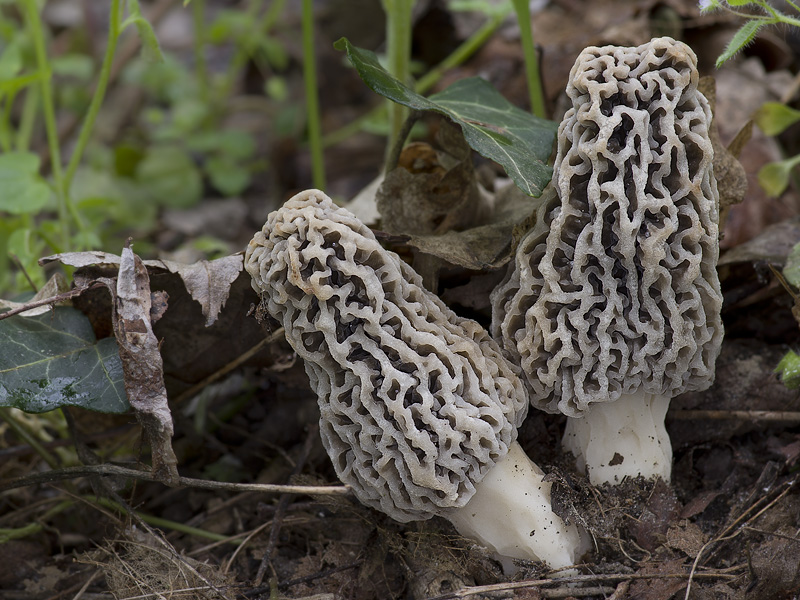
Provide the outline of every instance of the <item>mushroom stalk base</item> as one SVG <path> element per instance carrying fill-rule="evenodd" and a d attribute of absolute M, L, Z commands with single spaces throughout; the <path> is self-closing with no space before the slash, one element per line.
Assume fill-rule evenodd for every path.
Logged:
<path fill-rule="evenodd" d="M 543 481 L 544 473 L 528 457 L 518 443 L 514 441 L 505 457 L 495 465 L 477 485 L 475 494 L 465 506 L 448 512 L 444 516 L 451 521 L 461 535 L 471 538 L 497 555 L 507 573 L 517 570 L 511 559 L 538 560 L 555 569 L 570 566 L 588 549 L 587 537 L 573 524 L 568 526 L 551 508 L 551 483 Z"/>
<path fill-rule="evenodd" d="M 641 475 L 646 478 L 660 477 L 666 482 L 670 482 L 672 459 L 672 448 L 664 423 L 669 404 L 670 398 L 641 392 L 621 396 L 617 401 L 595 405 L 583 418 L 568 418 L 562 444 L 563 448 L 575 456 L 578 469 L 588 474 L 590 482 L 595 486 L 604 483 L 619 484 L 625 476 L 635 477 Z"/>

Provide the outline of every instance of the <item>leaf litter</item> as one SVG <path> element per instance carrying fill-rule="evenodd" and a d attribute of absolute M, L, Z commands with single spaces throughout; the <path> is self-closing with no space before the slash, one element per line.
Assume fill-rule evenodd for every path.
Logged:
<path fill-rule="evenodd" d="M 726 292 L 726 326 L 730 325 L 715 387 L 704 394 L 674 401 L 668 426 L 677 446 L 674 488 L 664 490 L 636 481 L 621 490 L 591 488 L 577 476 L 569 462 L 555 456 L 560 420 L 532 415 L 521 436 L 532 451 L 560 469 L 559 488 L 564 510 L 579 510 L 594 532 L 597 545 L 584 576 L 574 584 L 542 581 L 536 565 L 522 565 L 521 581 L 507 582 L 492 562 L 438 521 L 400 526 L 344 498 L 291 497 L 281 518 L 273 499 L 244 493 L 173 489 L 142 481 L 127 492 L 140 510 L 200 531 L 169 534 L 180 554 L 200 557 L 210 565 L 231 564 L 231 580 L 251 581 L 268 548 L 268 532 L 274 520 L 281 519 L 281 532 L 270 560 L 271 575 L 258 592 L 264 596 L 362 599 L 400 597 L 437 598 L 515 596 L 523 599 L 564 595 L 617 599 L 714 598 L 748 599 L 788 597 L 797 587 L 798 546 L 797 433 L 785 424 L 680 417 L 683 411 L 718 409 L 724 411 L 797 410 L 796 395 L 786 391 L 772 374 L 775 361 L 798 338 L 789 296 L 777 285 L 765 263 L 781 264 L 792 245 L 765 233 L 761 250 L 752 246 L 722 260 Z M 243 369 L 245 385 L 174 407 L 175 451 L 182 470 L 201 471 L 217 464 L 216 475 L 285 483 L 308 438 L 308 425 L 316 420 L 315 403 L 300 365 L 269 370 L 285 352 L 276 342 Z M 255 300 L 233 256 L 222 262 L 219 278 L 213 261 L 191 268 L 171 268 L 163 261 L 145 262 L 152 288 L 149 302 L 158 309 L 144 312 L 147 300 L 139 296 L 139 318 L 161 316 L 151 329 L 161 343 L 165 388 L 171 397 L 224 366 L 257 344 L 265 334 L 245 315 Z M 478 254 L 468 237 L 495 218 L 486 216 L 464 225 L 424 234 L 411 228 L 389 242 L 400 252 L 425 252 L 438 258 L 442 293 L 457 301 L 456 289 L 476 291 L 468 307 L 482 319 L 480 298 L 513 246 L 506 233 L 497 235 L 498 244 Z M 125 537 L 116 530 L 102 560 L 126 575 L 112 588 L 122 597 L 205 586 L 174 570 L 176 555 L 152 552 L 149 542 Z M 551 72 L 570 47 L 620 32 L 631 38 L 644 36 L 650 2 L 638 2 L 600 23 L 598 17 L 611 3 L 585 8 L 566 1 L 544 15 L 551 22 L 565 22 L 563 11 L 592 23 L 576 40 L 556 40 L 557 28 L 542 29 Z M 96 332 L 112 333 L 106 291 L 89 290 L 75 299 Z M 99 253 L 82 253 L 76 273 L 76 282 L 117 275 L 122 259 Z M 318 483 L 335 483 L 335 476 L 319 444 L 312 446 L 302 477 Z M 95 535 L 107 517 L 90 512 L 96 522 L 82 521 L 80 534 Z M 520 230 L 531 213 L 520 206 L 510 230 Z M 26 522 L 9 508 L 3 526 Z M 496 208 L 504 206 L 498 189 L 486 188 Z M 76 531 L 68 519 L 53 519 L 62 532 Z M 672 2 L 679 10 L 691 15 L 686 3 Z M 141 560 L 134 545 L 153 561 Z M 235 545 L 243 546 L 231 563 Z M 732 169 L 731 182 L 742 181 Z"/>

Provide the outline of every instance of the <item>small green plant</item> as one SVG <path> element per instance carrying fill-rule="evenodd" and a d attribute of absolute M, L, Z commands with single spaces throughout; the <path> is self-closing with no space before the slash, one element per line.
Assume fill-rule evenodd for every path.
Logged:
<path fill-rule="evenodd" d="M 701 0 L 699 4 L 702 11 L 707 12 L 715 10 L 723 10 L 745 19 L 745 22 L 733 36 L 723 52 L 717 59 L 716 64 L 718 68 L 754 40 L 763 27 L 782 24 L 800 27 L 800 19 L 787 15 L 776 8 L 766 0 Z M 800 6 L 790 0 L 782 3 L 791 8 L 800 15 Z M 751 9 L 757 12 L 744 12 L 743 9 Z"/>
<path fill-rule="evenodd" d="M 763 27 L 771 25 L 786 25 L 800 28 L 800 18 L 787 15 L 774 7 L 771 3 L 765 0 L 700 0 L 701 11 L 724 10 L 745 19 L 745 23 L 740 27 L 716 62 L 718 68 L 754 40 Z M 773 136 L 778 135 L 800 120 L 800 112 L 780 102 L 766 102 L 753 117 L 756 124 L 768 135 Z M 759 185 L 771 196 L 776 197 L 783 193 L 788 186 L 792 170 L 800 163 L 800 155 L 770 163 L 761 168 L 758 174 Z M 798 13 L 800 17 L 800 5 L 788 0 L 782 4 Z M 743 8 L 751 9 L 757 12 L 743 12 Z"/>
<path fill-rule="evenodd" d="M 800 121 L 800 112 L 779 102 L 768 102 L 761 107 L 754 117 L 756 124 L 768 135 L 772 136 L 781 134 L 789 127 Z M 800 163 L 800 154 L 783 160 L 769 163 L 763 166 L 759 171 L 758 175 L 759 185 L 771 196 L 776 197 L 782 194 L 788 186 L 792 170 Z"/>
<path fill-rule="evenodd" d="M 407 109 L 436 112 L 448 117 L 461 127 L 468 144 L 481 154 L 501 164 L 515 183 L 529 195 L 539 196 L 552 175 L 552 170 L 546 163 L 552 148 L 556 124 L 546 120 L 543 94 L 534 47 L 529 8 L 525 0 L 516 0 L 489 6 L 479 0 L 475 2 L 456 0 L 450 3 L 451 10 L 481 10 L 490 17 L 487 25 L 477 32 L 440 65 L 414 84 L 410 80 L 408 66 L 410 62 L 410 31 L 412 0 L 384 0 L 387 22 L 388 70 L 383 67 L 375 53 L 353 46 L 345 37 L 336 42 L 334 47 L 344 51 L 364 82 L 374 91 L 390 100 L 390 129 L 387 166 L 391 165 L 416 117 L 406 118 Z M 459 81 L 444 91 L 427 98 L 421 95 L 431 87 L 446 68 L 457 65 L 475 51 L 513 7 L 519 22 L 533 115 L 528 115 L 510 104 L 487 82 L 478 78 Z"/>
<path fill-rule="evenodd" d="M 103 61 L 74 146 L 68 160 L 64 160 L 56 119 L 57 90 L 54 85 L 54 73 L 71 65 L 72 70 L 85 68 L 85 62 L 68 56 L 55 63 L 47 55 L 45 33 L 37 0 L 16 0 L 14 4 L 21 15 L 21 24 L 0 15 L 0 148 L 0 213 L 7 215 L 0 228 L 0 290 L 11 286 L 9 256 L 14 256 L 36 285 L 43 282 L 35 261 L 48 246 L 53 252 L 97 246 L 99 238 L 81 211 L 82 198 L 75 193 L 76 172 L 83 164 L 88 146 L 108 85 L 119 37 L 130 27 L 137 29 L 145 55 L 154 60 L 160 60 L 161 52 L 151 25 L 142 15 L 138 0 L 111 0 L 107 45 Z M 31 151 L 32 133 L 40 118 L 44 124 L 49 154 L 50 178 L 43 178 L 41 157 Z M 58 219 L 36 220 L 42 211 L 56 211 Z M 12 124 L 12 115 L 16 105 L 22 105 L 17 125 Z"/>
<path fill-rule="evenodd" d="M 228 127 L 224 121 L 238 80 L 249 60 L 264 74 L 266 95 L 275 106 L 290 106 L 285 82 L 280 74 L 288 67 L 289 57 L 281 43 L 271 35 L 287 1 L 275 0 L 265 10 L 263 0 L 251 0 L 245 10 L 222 10 L 206 23 L 204 0 L 195 0 L 191 7 L 195 27 L 194 66 L 190 69 L 171 55 L 162 53 L 151 24 L 143 17 L 137 0 L 115 0 L 111 3 L 107 44 L 101 65 L 95 68 L 92 59 L 78 48 L 58 57 L 48 54 L 48 33 L 41 20 L 39 1 L 11 0 L 17 11 L 0 12 L 0 292 L 6 295 L 45 283 L 36 260 L 45 254 L 90 249 L 118 249 L 127 236 L 137 236 L 139 251 L 147 252 L 147 236 L 154 230 L 160 208 L 188 208 L 200 200 L 206 190 L 226 197 L 239 195 L 251 184 L 254 173 L 266 167 L 266 161 L 256 156 L 256 141 L 249 132 Z M 123 33 L 135 27 L 142 44 L 142 53 L 123 69 L 119 79 L 144 91 L 145 107 L 137 111 L 131 133 L 114 131 L 113 135 L 95 136 L 98 114 L 117 70 L 116 49 Z M 210 44 L 226 44 L 234 51 L 230 66 L 222 72 L 210 72 L 204 56 Z M 73 119 L 78 125 L 75 137 L 56 130 L 56 115 Z M 276 121 L 285 123 L 294 134 L 303 114 L 283 118 L 279 109 Z M 68 141 L 70 150 L 67 157 L 62 146 Z M 36 145 L 48 145 L 44 154 Z"/>

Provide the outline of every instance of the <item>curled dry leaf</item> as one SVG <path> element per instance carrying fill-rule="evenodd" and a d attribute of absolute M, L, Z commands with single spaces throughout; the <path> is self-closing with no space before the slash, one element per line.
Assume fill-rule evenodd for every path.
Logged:
<path fill-rule="evenodd" d="M 724 222 L 724 217 L 729 207 L 739 203 L 744 199 L 748 185 L 746 172 L 737 158 L 743 146 L 749 138 L 752 131 L 752 121 L 746 124 L 732 142 L 729 148 L 720 141 L 719 125 L 715 117 L 709 128 L 709 133 L 714 151 L 713 167 L 719 193 L 719 208 L 721 212 L 721 222 Z M 708 100 L 713 114 L 716 118 L 716 85 L 713 77 L 707 76 L 701 78 L 698 83 L 698 89 Z"/>
<path fill-rule="evenodd" d="M 152 453 L 153 473 L 160 481 L 172 485 L 178 483 L 177 461 L 171 443 L 173 432 L 172 419 L 168 404 L 158 340 L 153 332 L 151 320 L 151 298 L 149 278 L 146 268 L 139 257 L 127 246 L 122 253 L 115 291 L 113 322 L 123 368 L 126 392 L 130 403 L 150 442 Z"/>
<path fill-rule="evenodd" d="M 453 265 L 472 270 L 498 269 L 510 259 L 512 230 L 532 214 L 542 199 L 531 197 L 514 185 L 509 185 L 493 195 L 482 188 L 477 181 L 470 150 L 456 126 L 444 122 L 438 136 L 441 152 L 425 144 L 411 144 L 401 154 L 398 167 L 387 174 L 376 196 L 384 230 L 390 233 L 408 235 L 407 244 L 421 253 L 424 258 L 415 257 L 414 268 L 423 275 L 426 286 L 436 281 L 436 273 L 441 266 Z M 427 277 L 428 271 L 433 271 L 432 277 Z"/>
<path fill-rule="evenodd" d="M 241 254 L 235 254 L 210 261 L 201 261 L 191 264 L 176 263 L 171 261 L 161 261 L 169 271 L 180 276 L 192 297 L 201 304 L 207 327 L 214 323 L 228 298 L 231 286 L 243 269 L 243 259 Z"/>
<path fill-rule="evenodd" d="M 39 289 L 30 301 L 44 300 L 56 296 L 69 290 L 69 286 L 62 274 L 56 272 L 41 289 Z M 18 313 L 24 317 L 32 317 L 44 314 L 52 309 L 50 304 L 46 304 Z M 10 301 L 11 300 L 0 299 L 0 310 L 7 309 L 12 310 L 25 305 L 26 303 Z"/>
<path fill-rule="evenodd" d="M 228 298 L 231 285 L 242 271 L 243 261 L 241 252 L 210 261 L 200 261 L 190 264 L 164 260 L 146 260 L 141 263 L 150 270 L 166 270 L 179 276 L 193 299 L 201 305 L 206 322 L 206 327 L 211 326 L 217 319 Z M 39 264 L 44 265 L 54 262 L 77 268 L 93 267 L 119 267 L 121 260 L 119 256 L 107 252 L 91 251 L 89 252 L 74 252 L 57 254 L 40 259 Z"/>

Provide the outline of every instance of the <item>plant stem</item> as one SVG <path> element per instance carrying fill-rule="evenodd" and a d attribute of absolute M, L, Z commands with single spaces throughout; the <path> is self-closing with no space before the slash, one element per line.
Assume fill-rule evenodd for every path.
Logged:
<path fill-rule="evenodd" d="M 43 29 L 39 14 L 36 0 L 20 0 L 24 6 L 28 28 L 33 42 L 37 65 L 40 76 L 40 86 L 47 139 L 51 160 L 51 167 L 57 199 L 63 246 L 66 250 L 70 248 L 70 232 L 68 216 L 71 203 L 66 192 L 61 165 L 61 157 L 51 78 L 52 73 L 46 52 Z"/>
<path fill-rule="evenodd" d="M 4 104 L 0 110 L 0 145 L 3 153 L 11 152 L 11 134 L 10 119 L 14 98 L 14 94 L 9 93 Z"/>
<path fill-rule="evenodd" d="M 121 11 L 121 0 L 112 0 L 111 5 L 107 46 L 100 73 L 94 93 L 77 141 L 75 149 L 70 158 L 64 178 L 64 193 L 69 198 L 69 189 L 91 135 L 94 125 L 106 92 L 111 73 L 116 48 L 120 33 Z M 73 216 L 83 231 L 82 221 L 76 212 Z"/>
<path fill-rule="evenodd" d="M 453 52 L 417 81 L 415 88 L 416 93 L 424 94 L 440 80 L 444 72 L 463 63 L 485 43 L 503 22 L 509 13 L 510 9 L 492 15 L 487 21 L 466 40 L 459 45 Z"/>
<path fill-rule="evenodd" d="M 210 89 L 207 65 L 204 52 L 205 38 L 205 0 L 193 0 L 192 7 L 194 33 L 193 48 L 195 64 L 195 72 L 200 88 L 201 101 L 207 101 L 209 97 L 209 89 Z"/>
<path fill-rule="evenodd" d="M 39 106 L 40 94 L 40 88 L 36 86 L 32 86 L 27 89 L 24 101 L 19 125 L 16 136 L 16 150 L 21 153 L 29 150 L 34 127 Z"/>
<path fill-rule="evenodd" d="M 226 99 L 232 92 L 236 79 L 246 62 L 254 54 L 254 47 L 249 38 L 245 38 L 235 43 L 236 51 L 227 69 L 223 82 L 217 89 L 219 98 Z M 283 11 L 286 0 L 273 0 L 264 14 L 255 30 L 261 35 L 266 35 L 272 28 Z M 264 0 L 252 0 L 248 7 L 246 14 L 249 20 L 256 20 Z"/>
<path fill-rule="evenodd" d="M 526 72 L 526 77 L 528 85 L 532 112 L 536 117 L 546 118 L 546 112 L 537 56 L 534 44 L 529 5 L 528 0 L 512 0 L 520 29 L 520 34 L 525 62 Z"/>
<path fill-rule="evenodd" d="M 449 55 L 416 82 L 415 89 L 417 93 L 424 94 L 438 82 L 446 71 L 463 63 L 483 45 L 502 23 L 511 10 L 497 14 L 493 14 L 489 20 L 460 45 Z M 387 109 L 387 105 L 382 103 L 367 113 L 357 118 L 346 125 L 326 135 L 323 139 L 323 147 L 334 145 L 361 131 L 364 123 L 372 119 L 380 118 Z"/>
<path fill-rule="evenodd" d="M 391 75 L 403 83 L 408 85 L 410 76 L 411 32 L 412 9 L 414 4 L 414 0 L 382 0 L 383 7 L 386 14 L 386 38 L 388 69 Z M 389 109 L 390 131 L 387 147 L 389 150 L 393 148 L 405 121 L 407 112 L 406 107 L 387 99 Z"/>
<path fill-rule="evenodd" d="M 234 544 L 240 543 L 235 540 L 230 540 L 230 536 L 224 535 L 193 527 L 177 522 L 137 511 L 134 513 L 147 524 L 166 529 L 177 531 L 181 533 L 215 541 L 230 541 Z M 127 511 L 125 507 L 107 498 L 86 495 L 84 498 L 90 501 L 95 502 L 99 505 L 126 515 Z"/>
<path fill-rule="evenodd" d="M 316 59 L 314 49 L 314 38 L 313 5 L 312 0 L 302 0 L 302 30 L 303 52 L 303 64 L 309 144 L 311 153 L 312 167 L 312 182 L 315 188 L 325 189 L 325 175 L 319 107 L 316 68 Z"/>
<path fill-rule="evenodd" d="M 18 436 L 23 441 L 33 448 L 40 457 L 53 469 L 59 468 L 59 462 L 39 441 L 26 427 L 15 418 L 13 413 L 7 407 L 0 407 L 0 416 Z"/>

